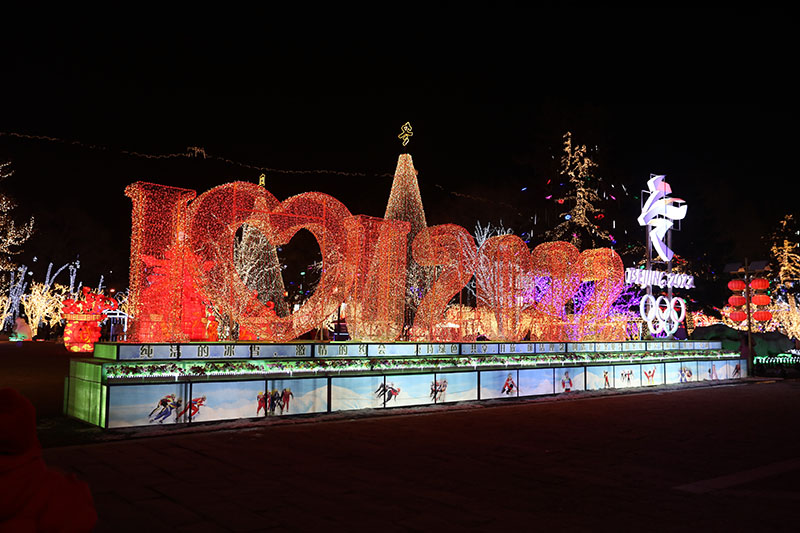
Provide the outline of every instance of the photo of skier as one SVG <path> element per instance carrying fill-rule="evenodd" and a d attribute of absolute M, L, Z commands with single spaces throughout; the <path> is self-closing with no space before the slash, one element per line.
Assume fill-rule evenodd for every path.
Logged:
<path fill-rule="evenodd" d="M 610 388 L 611 386 L 609 380 L 609 372 L 605 370 L 603 371 L 603 375 L 604 383 L 603 388 Z"/>
<path fill-rule="evenodd" d="M 741 364 L 737 363 L 735 366 L 731 376 L 733 378 L 737 378 L 741 377 Z"/>
<path fill-rule="evenodd" d="M 509 373 L 507 378 L 502 388 L 501 394 L 502 393 L 509 395 L 515 392 L 516 388 L 517 388 L 516 384 L 513 379 L 513 374 Z"/>
<path fill-rule="evenodd" d="M 655 366 L 648 372 L 647 370 L 643 370 L 643 372 L 647 380 L 647 384 L 649 385 L 653 385 L 654 383 L 654 377 L 656 372 L 656 368 Z"/>
<path fill-rule="evenodd" d="M 195 417 L 199 411 L 201 406 L 205 405 L 206 396 L 202 396 L 197 398 L 191 399 L 184 409 L 176 415 L 176 418 L 179 418 L 188 411 L 190 410 L 190 418 Z"/>

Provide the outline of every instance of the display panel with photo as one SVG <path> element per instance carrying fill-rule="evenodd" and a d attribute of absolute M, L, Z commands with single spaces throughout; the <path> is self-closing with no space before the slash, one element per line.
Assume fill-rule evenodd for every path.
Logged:
<path fill-rule="evenodd" d="M 697 381 L 716 381 L 722 379 L 726 379 L 725 367 L 723 361 L 697 361 Z"/>
<path fill-rule="evenodd" d="M 512 397 L 518 396 L 518 376 L 516 370 L 494 370 L 490 371 L 480 371 L 480 399 L 488 399 Z"/>
<path fill-rule="evenodd" d="M 585 374 L 584 367 L 567 367 L 563 368 L 555 368 L 555 392 L 560 393 L 585 390 Z"/>
<path fill-rule="evenodd" d="M 664 384 L 664 367 L 663 363 L 643 363 L 640 365 L 641 369 L 641 386 L 655 386 Z"/>
<path fill-rule="evenodd" d="M 343 377 L 331 378 L 331 411 L 348 410 L 383 407 L 384 401 L 384 395 L 380 393 L 385 386 L 384 376 L 362 376 L 360 377 Z"/>
<path fill-rule="evenodd" d="M 637 387 L 641 386 L 641 370 L 639 364 L 631 364 L 627 365 L 614 365 L 615 381 L 615 387 L 619 389 Z"/>
<path fill-rule="evenodd" d="M 615 388 L 615 378 L 613 366 L 607 365 L 609 366 L 586 366 L 586 390 L 598 390 Z"/>
<path fill-rule="evenodd" d="M 478 400 L 477 376 L 477 372 L 455 372 L 453 373 L 437 373 L 435 376 L 435 382 L 434 387 L 436 391 L 435 399 L 436 403 L 441 403 L 459 401 Z"/>
<path fill-rule="evenodd" d="M 435 393 L 435 374 L 424 374 L 388 375 L 385 378 L 385 386 L 376 392 L 384 398 L 386 407 L 421 405 L 434 403 Z"/>
<path fill-rule="evenodd" d="M 528 396 L 554 394 L 554 371 L 550 368 L 543 368 L 541 369 L 524 369 L 518 371 L 519 381 L 519 396 Z"/>
<path fill-rule="evenodd" d="M 258 396 L 264 394 L 265 381 L 261 380 L 249 381 L 201 382 L 192 384 L 191 393 L 191 398 L 186 404 L 183 409 L 192 422 L 197 422 L 265 416 L 265 411 L 259 406 L 260 402 Z"/>
<path fill-rule="evenodd" d="M 187 415 L 177 416 L 183 411 L 188 399 L 188 385 L 179 383 L 165 384 L 126 385 L 109 386 L 108 428 L 171 424 L 187 421 Z"/>
<path fill-rule="evenodd" d="M 691 382 L 696 381 L 697 369 L 697 363 L 694 361 L 682 361 L 678 362 L 669 362 L 665 363 L 665 382 L 668 384 Z"/>
<path fill-rule="evenodd" d="M 289 415 L 328 412 L 328 378 L 304 378 L 297 379 L 268 380 L 268 387 L 263 401 L 265 409 L 269 416 Z"/>

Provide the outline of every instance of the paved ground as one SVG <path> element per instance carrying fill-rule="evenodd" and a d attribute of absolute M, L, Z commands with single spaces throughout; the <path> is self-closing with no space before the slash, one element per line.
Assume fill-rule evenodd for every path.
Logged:
<path fill-rule="evenodd" d="M 394 411 L 373 418 L 357 413 L 318 418 L 269 420 L 239 425 L 211 424 L 170 436 L 163 428 L 147 428 L 130 433 L 122 440 L 46 448 L 47 463 L 75 473 L 91 486 L 100 518 L 99 531 L 252 531 L 274 529 L 300 530 L 529 531 L 537 529 L 682 531 L 686 530 L 795 531 L 800 513 L 800 438 L 800 380 L 761 380 L 709 387 L 651 390 L 636 394 L 560 397 L 551 401 L 510 402 L 502 401 L 451 408 Z"/>
<path fill-rule="evenodd" d="M 740 531 L 797 530 L 800 469 L 797 408 L 800 398 L 800 382 L 786 381 L 562 401 L 519 403 L 409 415 L 265 425 L 249 428 L 46 449 L 47 462 L 74 472 L 91 485 L 101 521 L 98 531 L 242 531 L 267 529 L 310 530 L 330 529 L 440 531 L 467 530 L 528 531 L 544 527 L 562 530 L 717 530 L 729 527 Z"/>

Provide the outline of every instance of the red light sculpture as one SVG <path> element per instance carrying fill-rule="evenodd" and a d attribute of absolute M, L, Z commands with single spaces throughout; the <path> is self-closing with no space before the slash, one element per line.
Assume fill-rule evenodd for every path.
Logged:
<path fill-rule="evenodd" d="M 445 224 L 427 228 L 418 233 L 413 243 L 412 251 L 414 260 L 422 266 L 439 267 L 438 274 L 417 308 L 411 337 L 418 340 L 458 340 L 464 337 L 461 329 L 446 327 L 445 313 L 448 302 L 469 282 L 474 273 L 474 262 L 468 259 L 474 256 L 476 245 L 474 239 L 467 230 L 460 226 L 452 224 Z"/>
<path fill-rule="evenodd" d="M 361 233 L 360 250 L 356 256 L 358 262 L 356 280 L 347 302 L 347 327 L 350 337 L 365 341 L 386 342 L 398 339 L 403 332 L 406 285 L 406 237 L 412 225 L 408 222 L 382 219 L 360 215 L 353 218 Z"/>
<path fill-rule="evenodd" d="M 496 326 L 496 332 L 493 339 L 514 342 L 524 338 L 529 324 L 523 317 L 524 308 L 522 295 L 525 287 L 530 282 L 531 256 L 526 244 L 520 237 L 513 235 L 493 236 L 486 240 L 479 250 L 480 260 L 488 262 L 490 275 L 477 277 L 476 289 L 478 304 L 478 313 L 488 312 L 493 314 L 493 321 Z"/>
<path fill-rule="evenodd" d="M 62 302 L 62 310 L 63 316 L 67 321 L 64 332 L 64 343 L 68 350 L 75 352 L 92 352 L 95 344 L 99 339 L 101 333 L 100 322 L 105 318 L 104 311 L 117 309 L 117 301 L 101 294 L 92 293 L 88 287 L 83 287 L 81 296 L 78 300 L 72 299 L 67 299 Z"/>
<path fill-rule="evenodd" d="M 537 303 L 531 314 L 531 339 L 545 341 L 568 341 L 565 325 L 565 305 L 577 291 L 581 283 L 580 253 L 576 247 L 570 243 L 562 241 L 541 243 L 533 249 L 531 264 L 534 278 L 544 278 L 547 288 L 542 294 L 537 296 Z"/>

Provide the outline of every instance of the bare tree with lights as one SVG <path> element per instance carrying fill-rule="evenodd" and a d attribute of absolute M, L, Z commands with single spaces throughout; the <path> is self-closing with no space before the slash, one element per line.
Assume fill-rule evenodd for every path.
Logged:
<path fill-rule="evenodd" d="M 568 210 L 559 214 L 559 218 L 564 220 L 545 234 L 546 239 L 552 241 L 568 241 L 579 249 L 597 248 L 613 242 L 613 240 L 608 231 L 601 229 L 591 220 L 595 217 L 603 215 L 603 210 L 595 205 L 602 200 L 598 194 L 597 181 L 593 170 L 598 166 L 589 155 L 586 145 L 573 145 L 572 133 L 568 132 L 563 136 L 565 153 L 561 156 L 559 174 L 570 186 L 565 196 L 556 199 L 557 203 L 566 205 Z"/>
<path fill-rule="evenodd" d="M 11 260 L 11 256 L 20 253 L 18 247 L 25 243 L 30 237 L 33 231 L 34 220 L 32 217 L 26 224 L 18 225 L 11 216 L 11 212 L 16 206 L 14 202 L 7 196 L 0 193 L 0 272 L 4 273 L 14 269 L 16 266 Z M 10 162 L 0 163 L 0 181 L 10 176 L 14 173 L 10 168 Z"/>
<path fill-rule="evenodd" d="M 243 224 L 241 232 L 241 237 L 237 236 L 234 247 L 234 259 L 239 277 L 246 286 L 258 294 L 259 301 L 265 304 L 269 301 L 274 302 L 276 315 L 280 317 L 289 315 L 288 306 L 284 298 L 284 285 L 276 249 L 260 231 L 247 224 Z"/>

